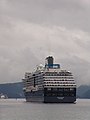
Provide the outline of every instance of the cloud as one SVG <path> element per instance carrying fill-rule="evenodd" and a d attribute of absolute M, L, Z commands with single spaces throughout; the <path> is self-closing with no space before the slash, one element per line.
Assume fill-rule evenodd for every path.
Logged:
<path fill-rule="evenodd" d="M 8 18 L 6 23 L 3 25 L 5 25 L 4 29 L 0 28 L 0 44 L 0 65 L 1 63 L 0 72 L 0 78 L 1 82 L 9 82 L 20 81 L 26 71 L 33 71 L 37 64 L 44 63 L 44 60 L 46 56 L 48 56 L 49 53 L 55 56 L 56 60 L 56 62 L 60 63 L 60 60 L 63 66 L 61 67 L 64 68 L 69 69 L 74 72 L 76 76 L 81 78 L 77 78 L 78 82 L 79 83 L 85 80 L 81 80 L 84 72 L 86 70 L 89 77 L 88 71 L 85 66 L 89 66 L 88 65 L 90 61 L 89 54 L 89 44 L 88 44 L 90 36 L 89 35 L 87 32 L 85 32 L 78 30 L 70 30 L 64 27 L 58 26 L 50 26 L 39 24 L 27 22 L 11 18 Z M 87 84 L 89 78 L 88 76 L 87 82 L 85 81 Z M 88 50 L 86 46 L 86 45 L 88 45 Z M 83 70 L 82 68 L 81 66 L 83 66 Z M 84 61 L 83 63 L 81 62 Z"/>
<path fill-rule="evenodd" d="M 89 14 L 89 7 L 87 7 L 87 3 L 84 7 L 83 3 L 86 1 L 77 0 L 79 1 L 71 0 L 62 0 L 64 1 L 59 0 L 53 1 L 55 0 L 48 0 L 44 1 L 40 0 L 35 1 L 31 0 L 18 0 L 20 1 L 14 0 L 1 0 L 0 3 L 0 57 L 0 81 L 3 82 L 10 82 L 21 81 L 21 80 L 23 76 L 26 71 L 32 71 L 37 65 L 38 64 L 43 63 L 44 65 L 44 58 L 50 54 L 54 56 L 55 58 L 55 62 L 60 63 L 61 63 L 61 67 L 65 69 L 70 70 L 75 74 L 75 80 L 76 78 L 78 84 L 81 84 L 86 83 L 86 84 L 90 83 L 89 80 L 90 76 L 89 74 L 90 70 L 89 69 L 90 59 L 89 55 L 90 47 L 90 27 L 89 23 L 90 19 Z"/>
<path fill-rule="evenodd" d="M 30 22 L 38 24 L 44 24 L 51 25 L 64 26 L 69 28 L 70 29 L 80 29 L 78 28 L 85 30 L 90 31 L 90 27 L 89 24 L 90 18 L 89 13 L 90 9 L 89 4 L 84 4 L 87 3 L 87 2 L 79 0 L 67 0 L 55 0 L 57 1 L 51 0 L 39 0 L 35 1 L 31 0 L 14 0 L 3 0 L 5 1 L 1 0 L 1 10 L 3 15 L 5 16 L 9 16 L 14 18 L 15 19 L 20 19 L 24 21 Z"/>

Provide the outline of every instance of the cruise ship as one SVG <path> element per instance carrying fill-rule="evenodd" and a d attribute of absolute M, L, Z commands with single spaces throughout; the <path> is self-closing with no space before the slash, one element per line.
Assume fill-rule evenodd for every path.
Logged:
<path fill-rule="evenodd" d="M 36 102 L 53 103 L 75 103 L 76 101 L 76 84 L 72 74 L 70 71 L 64 70 L 60 68 L 60 64 L 54 64 L 53 61 L 54 63 L 54 58 L 52 56 L 48 56 L 45 60 L 45 65 L 43 66 L 44 65 L 39 65 L 34 72 L 30 73 L 31 72 L 26 72 L 25 75 L 24 79 L 22 79 L 23 81 L 23 89 L 25 97 L 27 102 Z"/>

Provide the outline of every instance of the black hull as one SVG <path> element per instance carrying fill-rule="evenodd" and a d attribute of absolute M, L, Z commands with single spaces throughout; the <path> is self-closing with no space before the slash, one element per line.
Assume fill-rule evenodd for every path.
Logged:
<path fill-rule="evenodd" d="M 44 97 L 44 102 L 47 103 L 75 103 L 76 99 L 76 97 Z"/>
<path fill-rule="evenodd" d="M 75 103 L 76 99 L 76 97 L 74 96 L 67 96 L 69 97 L 64 96 L 60 97 L 58 96 L 52 97 L 54 96 L 49 97 L 51 96 L 44 96 L 41 91 L 38 96 L 37 92 L 35 96 L 35 93 L 34 95 L 29 92 L 27 93 L 25 93 L 26 101 L 29 102 L 36 102 L 49 103 Z M 41 94 L 41 95 L 40 96 L 40 94 Z"/>
<path fill-rule="evenodd" d="M 49 103 L 75 103 L 76 99 L 76 97 L 60 97 L 62 98 L 58 97 L 30 97 L 29 99 L 29 97 L 25 100 L 28 102 L 36 102 Z"/>

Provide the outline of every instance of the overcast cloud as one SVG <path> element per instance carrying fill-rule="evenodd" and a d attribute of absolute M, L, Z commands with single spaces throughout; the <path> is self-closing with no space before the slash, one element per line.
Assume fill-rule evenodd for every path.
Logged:
<path fill-rule="evenodd" d="M 33 71 L 33 70 L 37 65 L 41 63 L 44 64 L 44 59 L 50 54 L 54 56 L 55 58 L 55 62 L 60 63 L 62 68 L 65 69 L 72 71 L 74 75 L 76 81 L 78 85 L 83 84 L 90 84 L 90 29 L 90 1 L 88 0 L 0 0 L 0 83 L 21 81 L 22 77 L 23 77 L 25 72 L 28 71 Z"/>

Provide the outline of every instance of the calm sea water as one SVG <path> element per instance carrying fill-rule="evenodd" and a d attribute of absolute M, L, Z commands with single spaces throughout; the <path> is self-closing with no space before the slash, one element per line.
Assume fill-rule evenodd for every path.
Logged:
<path fill-rule="evenodd" d="M 0 98 L 0 120 L 90 120 L 90 100 L 88 99 L 78 99 L 76 104 L 52 104 L 36 103 L 26 103 L 25 100 L 21 99 L 23 100 L 8 99 L 4 100 L 6 99 L 1 100 Z"/>

